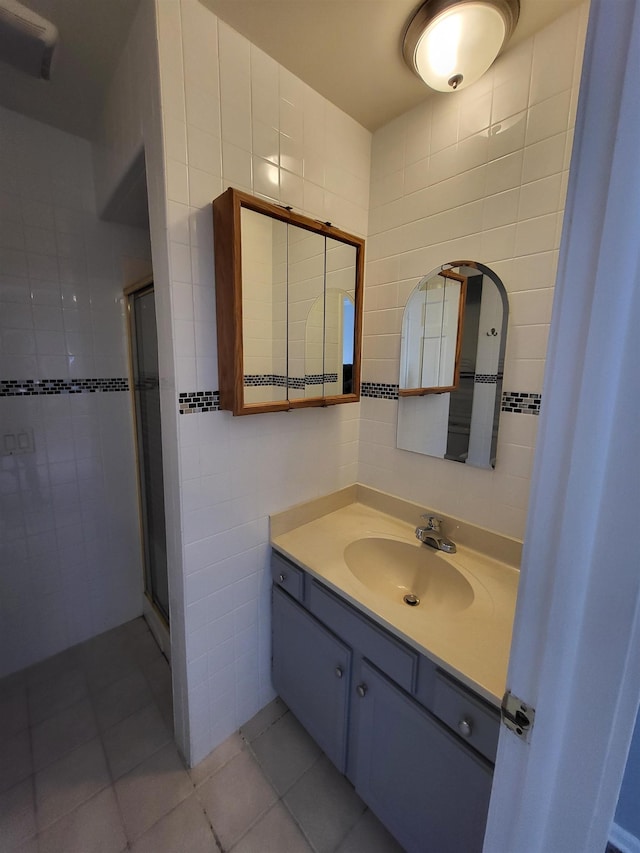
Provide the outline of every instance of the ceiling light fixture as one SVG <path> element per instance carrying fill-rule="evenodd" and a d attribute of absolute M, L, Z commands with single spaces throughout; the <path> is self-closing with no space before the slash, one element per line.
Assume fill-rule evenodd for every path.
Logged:
<path fill-rule="evenodd" d="M 476 81 L 487 71 L 513 32 L 518 20 L 520 5 L 519 0 L 427 0 L 418 10 L 408 25 L 403 44 L 403 54 L 408 65 L 430 88 L 443 92 L 462 89 Z"/>

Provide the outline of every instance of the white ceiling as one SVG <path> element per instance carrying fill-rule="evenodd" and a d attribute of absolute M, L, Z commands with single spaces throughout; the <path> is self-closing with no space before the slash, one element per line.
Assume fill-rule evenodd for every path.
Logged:
<path fill-rule="evenodd" d="M 220 17 L 371 131 L 427 98 L 430 92 L 405 65 L 401 53 L 402 38 L 408 21 L 419 4 L 414 0 L 200 0 Z M 60 43 L 51 82 L 36 80 L 0 62 L 0 104 L 80 136 L 93 138 L 107 85 L 134 16 L 138 0 L 23 0 L 30 8 L 52 21 L 60 30 Z M 509 46 L 513 46 L 582 0 L 521 0 L 521 18 Z"/>
<path fill-rule="evenodd" d="M 402 57 L 402 39 L 410 19 L 422 3 L 415 0 L 200 0 L 222 19 L 367 128 L 373 130 L 408 110 L 429 96 L 430 91 L 407 67 Z M 580 0 L 520 0 L 521 8 L 520 20 L 508 46 L 512 47 L 582 1 Z"/>

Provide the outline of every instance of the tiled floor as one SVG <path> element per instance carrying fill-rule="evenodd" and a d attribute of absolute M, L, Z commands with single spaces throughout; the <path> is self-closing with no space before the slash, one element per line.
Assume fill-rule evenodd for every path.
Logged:
<path fill-rule="evenodd" d="M 138 619 L 0 682 L 0 851 L 28 853 L 189 853 L 232 850 L 236 853 L 331 853 L 390 853 L 401 850 L 280 701 L 276 700 L 193 769 L 187 771 L 172 739 L 170 671 L 143 619 Z"/>

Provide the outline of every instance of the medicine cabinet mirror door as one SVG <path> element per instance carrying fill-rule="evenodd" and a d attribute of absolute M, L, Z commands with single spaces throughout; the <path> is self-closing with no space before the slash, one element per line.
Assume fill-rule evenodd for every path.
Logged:
<path fill-rule="evenodd" d="M 213 202 L 220 401 L 220 407 L 237 415 L 350 402 L 359 400 L 364 240 L 231 188 Z"/>
<path fill-rule="evenodd" d="M 396 447 L 487 469 L 495 467 L 508 315 L 508 303 L 506 291 L 500 279 L 489 267 L 475 261 L 455 261 L 433 271 L 421 280 L 409 298 L 404 313 Z M 440 387 L 435 394 L 432 388 L 413 391 L 411 385 L 430 375 L 424 368 L 425 352 L 436 350 L 441 354 L 449 349 L 445 333 L 433 335 L 416 307 L 423 306 L 426 315 L 429 303 L 425 294 L 431 289 L 442 292 L 436 322 L 442 317 L 443 330 L 446 323 L 446 288 L 429 288 L 428 284 L 441 276 L 444 271 L 450 280 L 464 279 L 465 296 L 461 313 L 457 363 L 458 379 L 451 391 Z M 446 359 L 450 369 L 451 360 L 449 355 Z"/>
<path fill-rule="evenodd" d="M 243 239 L 241 243 L 241 257 L 243 274 L 242 301 L 243 386 L 245 402 L 251 406 L 278 402 L 287 404 L 287 263 L 288 245 L 287 224 L 277 219 L 271 219 L 245 207 L 240 210 Z"/>

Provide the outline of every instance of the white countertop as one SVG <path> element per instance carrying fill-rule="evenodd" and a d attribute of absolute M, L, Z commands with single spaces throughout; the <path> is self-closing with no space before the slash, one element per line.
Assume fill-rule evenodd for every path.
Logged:
<path fill-rule="evenodd" d="M 422 653 L 493 704 L 499 707 L 504 693 L 519 575 L 517 568 L 457 542 L 457 553 L 451 555 L 429 549 L 432 556 L 449 562 L 468 580 L 474 591 L 473 602 L 465 609 L 454 611 L 426 606 L 410 607 L 400 601 L 394 601 L 372 591 L 351 572 L 344 558 L 345 547 L 356 540 L 373 536 L 398 540 L 417 548 L 428 548 L 415 540 L 415 525 L 357 501 L 327 512 L 326 502 L 322 508 L 325 514 L 287 530 L 286 513 L 281 513 L 272 525 L 272 545 L 291 560 Z M 304 517 L 298 507 L 289 512 L 299 520 Z"/>

